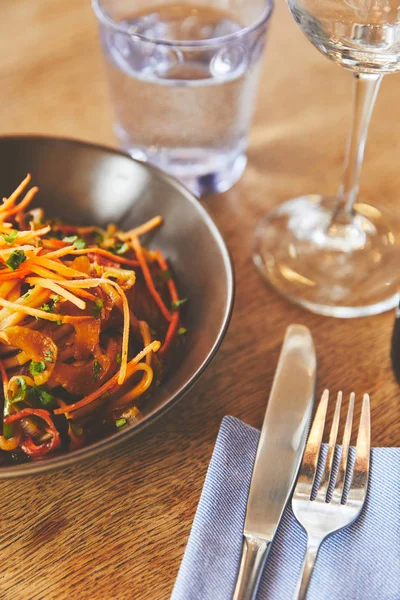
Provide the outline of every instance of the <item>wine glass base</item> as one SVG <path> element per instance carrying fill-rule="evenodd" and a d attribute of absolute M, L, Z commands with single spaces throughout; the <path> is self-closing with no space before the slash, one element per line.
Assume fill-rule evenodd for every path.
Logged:
<path fill-rule="evenodd" d="M 337 198 L 311 195 L 297 198 L 280 205 L 261 222 L 256 231 L 256 240 L 253 257 L 256 265 L 265 279 L 282 295 L 316 313 L 342 318 L 367 316 L 384 312 L 397 306 L 400 277 L 400 226 L 394 217 L 381 209 L 367 204 L 358 203 L 353 206 L 354 215 L 351 223 L 332 227 L 331 220 L 337 204 Z"/>

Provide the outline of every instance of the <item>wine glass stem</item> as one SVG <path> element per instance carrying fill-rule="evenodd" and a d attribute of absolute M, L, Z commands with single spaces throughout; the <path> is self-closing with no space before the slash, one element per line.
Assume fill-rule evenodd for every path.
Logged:
<path fill-rule="evenodd" d="M 331 222 L 331 226 L 344 225 L 350 224 L 352 220 L 352 208 L 357 198 L 359 187 L 359 181 L 368 129 L 369 124 L 377 95 L 383 75 L 356 73 L 354 85 L 354 99 L 353 120 L 352 127 L 348 142 L 346 156 L 344 166 L 344 173 L 342 182 L 338 192 L 339 201 Z"/>

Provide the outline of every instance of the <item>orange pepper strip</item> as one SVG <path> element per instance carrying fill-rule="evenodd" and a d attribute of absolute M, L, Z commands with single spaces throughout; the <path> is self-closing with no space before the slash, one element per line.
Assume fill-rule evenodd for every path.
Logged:
<path fill-rule="evenodd" d="M 170 345 L 175 337 L 179 322 L 180 315 L 179 312 L 179 307 L 173 314 L 171 321 L 167 330 L 166 336 L 162 346 L 160 350 L 160 355 L 164 355 Z M 168 287 L 172 302 L 178 302 L 179 298 L 175 284 L 174 280 L 170 277 L 167 282 Z M 156 259 L 160 267 L 163 272 L 168 272 L 168 266 L 163 255 L 162 255 L 161 251 L 155 251 Z"/>
<path fill-rule="evenodd" d="M 26 417 L 33 416 L 39 417 L 45 421 L 48 426 L 47 430 L 52 436 L 50 440 L 39 445 L 36 445 L 33 441 L 31 436 L 25 435 L 20 444 L 21 449 L 27 454 L 31 456 L 39 456 L 45 454 L 54 449 L 60 446 L 61 442 L 60 435 L 56 427 L 53 422 L 50 414 L 47 410 L 41 409 L 25 408 L 4 418 L 4 423 L 7 424 L 14 422 Z"/>
<path fill-rule="evenodd" d="M 131 239 L 132 245 L 142 269 L 143 275 L 148 289 L 151 295 L 158 306 L 161 312 L 167 321 L 171 323 L 172 316 L 166 307 L 160 295 L 156 289 L 148 266 L 144 257 L 143 251 L 138 237 L 132 237 Z"/>

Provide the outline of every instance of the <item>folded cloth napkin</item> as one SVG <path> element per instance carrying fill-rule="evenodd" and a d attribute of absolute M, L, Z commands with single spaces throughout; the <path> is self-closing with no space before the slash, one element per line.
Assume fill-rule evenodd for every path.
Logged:
<path fill-rule="evenodd" d="M 232 417 L 225 417 L 221 426 L 184 556 L 170 600 L 231 600 L 241 554 L 242 534 L 247 498 L 258 440 L 259 432 Z M 326 540 L 321 547 L 307 597 L 308 600 L 400 600 L 400 448 L 374 448 L 372 452 L 369 489 L 363 511 L 356 522 Z M 305 550 L 306 535 L 287 506 L 270 551 L 258 591 L 257 600 L 292 600 Z"/>

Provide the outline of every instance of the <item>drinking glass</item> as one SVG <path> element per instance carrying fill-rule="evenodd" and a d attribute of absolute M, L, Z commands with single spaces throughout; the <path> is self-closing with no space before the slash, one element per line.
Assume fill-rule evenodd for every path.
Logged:
<path fill-rule="evenodd" d="M 336 196 L 307 195 L 285 202 L 270 213 L 258 227 L 254 255 L 256 265 L 269 282 L 283 295 L 315 312 L 336 317 L 355 317 L 380 313 L 397 305 L 400 267 L 399 236 L 399 222 L 384 209 L 364 203 L 358 199 L 359 180 L 369 122 L 383 74 L 400 71 L 400 5 L 397 0 L 287 0 L 296 22 L 315 47 L 333 61 L 354 72 L 355 87 L 353 124 L 347 148 L 343 179 Z"/>
<path fill-rule="evenodd" d="M 174 4 L 167 0 L 93 0 L 94 11 L 97 16 L 116 118 L 115 128 L 122 147 L 137 159 L 152 162 L 181 180 L 198 195 L 227 190 L 241 177 L 246 164 L 247 138 L 254 106 L 263 49 L 273 0 L 202 0 L 198 4 L 190 0 L 181 0 Z"/>

